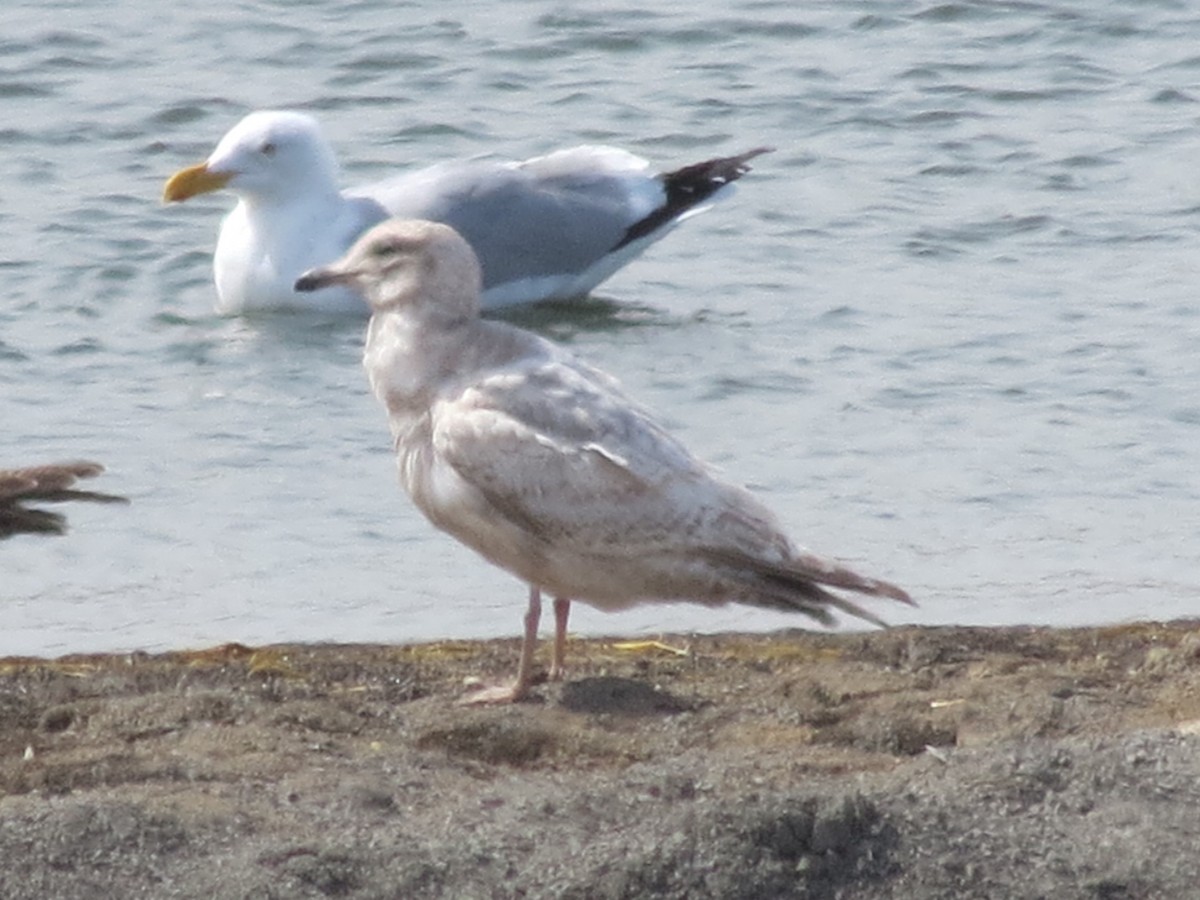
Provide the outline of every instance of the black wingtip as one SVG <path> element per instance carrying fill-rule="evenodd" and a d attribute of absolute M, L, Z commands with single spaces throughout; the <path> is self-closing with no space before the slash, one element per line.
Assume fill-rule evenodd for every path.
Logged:
<path fill-rule="evenodd" d="M 692 164 L 660 175 L 666 195 L 665 203 L 629 228 L 613 252 L 651 233 L 709 199 L 719 190 L 751 171 L 749 162 L 757 157 L 775 151 L 773 147 L 761 146 L 733 156 L 715 158 Z"/>
<path fill-rule="evenodd" d="M 702 193 L 705 199 L 721 187 L 736 180 L 751 171 L 749 162 L 759 156 L 776 151 L 773 147 L 761 146 L 730 157 L 719 157 L 692 164 L 662 175 L 663 180 L 669 195 L 672 190 Z"/>

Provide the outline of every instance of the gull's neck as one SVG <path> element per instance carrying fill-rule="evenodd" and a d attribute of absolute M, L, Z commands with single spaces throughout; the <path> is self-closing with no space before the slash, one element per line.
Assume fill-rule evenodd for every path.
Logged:
<path fill-rule="evenodd" d="M 320 211 L 334 209 L 342 203 L 341 194 L 331 181 L 327 184 L 306 185 L 303 190 L 297 190 L 295 185 L 288 185 L 284 190 L 264 192 L 260 191 L 243 191 L 238 193 L 239 200 L 248 214 L 256 218 L 273 218 L 292 215 L 294 211 L 302 209 L 308 212 L 309 216 Z"/>
<path fill-rule="evenodd" d="M 406 309 L 378 311 L 370 321 L 363 360 L 373 391 L 388 411 L 393 433 L 399 447 L 440 398 L 452 398 L 487 374 L 500 370 L 516 359 L 536 352 L 542 341 L 536 336 L 499 323 L 481 320 L 478 316 L 455 317 L 440 310 L 415 311 Z"/>
<path fill-rule="evenodd" d="M 383 310 L 374 314 L 369 323 L 363 361 L 374 393 L 387 409 L 397 438 L 409 419 L 420 417 L 432 405 L 439 389 L 454 371 L 453 361 L 469 338 L 472 322 L 466 321 L 448 325 L 410 311 Z"/>

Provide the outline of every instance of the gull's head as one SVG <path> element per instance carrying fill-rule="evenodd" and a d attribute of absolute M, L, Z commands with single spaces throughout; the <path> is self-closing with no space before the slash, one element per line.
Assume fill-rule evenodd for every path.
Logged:
<path fill-rule="evenodd" d="M 392 219 L 379 224 L 362 235 L 344 256 L 335 263 L 307 271 L 295 282 L 295 291 L 308 292 L 335 285 L 348 285 L 363 294 L 375 312 L 392 309 L 441 314 L 450 319 L 470 318 L 478 314 L 481 285 L 480 265 L 471 246 L 450 226 L 429 221 Z"/>
<path fill-rule="evenodd" d="M 285 111 L 257 111 L 246 116 L 225 135 L 205 162 L 179 171 L 166 182 L 163 195 L 164 202 L 176 202 L 226 187 L 243 196 L 272 200 L 285 200 L 293 196 L 314 191 L 336 191 L 337 167 L 332 150 L 325 140 L 315 119 L 301 113 Z"/>

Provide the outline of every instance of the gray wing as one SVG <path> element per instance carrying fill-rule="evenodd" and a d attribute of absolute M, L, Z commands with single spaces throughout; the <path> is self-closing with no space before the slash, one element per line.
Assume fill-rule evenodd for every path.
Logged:
<path fill-rule="evenodd" d="M 806 613 L 824 624 L 833 622 L 828 609 L 837 609 L 881 625 L 885 623 L 869 611 L 820 585 L 912 602 L 903 589 L 882 580 L 865 577 L 837 563 L 792 546 L 772 513 L 749 493 L 718 480 L 644 412 L 583 368 L 553 362 L 535 370 L 487 379 L 452 402 L 435 407 L 433 429 L 434 451 L 511 523 L 555 549 L 602 556 L 660 554 L 711 566 L 710 578 L 724 582 L 728 596 L 757 605 Z"/>
<path fill-rule="evenodd" d="M 350 196 L 370 197 L 393 216 L 430 219 L 451 225 L 466 238 L 479 255 L 487 286 L 537 277 L 582 272 L 614 250 L 624 239 L 628 229 L 666 201 L 663 185 L 640 158 L 615 148 L 579 147 L 520 163 L 480 161 L 444 163 L 350 192 Z"/>
<path fill-rule="evenodd" d="M 703 542 L 711 516 L 729 507 L 730 496 L 740 493 L 714 480 L 706 469 L 644 411 L 586 371 L 555 361 L 536 369 L 488 378 L 452 401 L 439 403 L 434 409 L 434 451 L 511 522 L 548 542 L 581 550 L 670 545 L 680 550 L 682 541 Z"/>

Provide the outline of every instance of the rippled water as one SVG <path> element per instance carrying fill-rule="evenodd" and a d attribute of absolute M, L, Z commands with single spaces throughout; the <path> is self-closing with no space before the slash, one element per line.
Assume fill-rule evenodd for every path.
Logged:
<path fill-rule="evenodd" d="M 358 365 L 362 324 L 297 318 L 223 319 L 214 316 L 208 258 L 228 195 L 163 209 L 157 196 L 168 174 L 200 157 L 247 110 L 298 106 L 321 117 L 353 183 L 453 155 L 526 155 L 585 141 L 616 143 L 670 166 L 767 142 L 776 146 L 731 200 L 688 224 L 614 279 L 585 308 L 528 310 L 517 321 L 570 344 L 662 413 L 699 453 L 759 490 L 803 543 L 906 585 L 923 607 L 887 611 L 895 622 L 1076 623 L 1195 614 L 1200 608 L 1200 308 L 1196 249 L 1200 232 L 1200 21 L 1185 3 L 878 2 L 614 3 L 591 13 L 543 0 L 489 4 L 318 1 L 177 6 L 84 0 L 56 5 L 6 4 L 0 21 L 0 465 L 87 456 L 110 467 L 96 487 L 130 495 L 130 507 L 71 507 L 72 534 L 62 539 L 15 538 L 0 545 L 0 654 L 173 647 L 229 640 L 387 640 L 517 634 L 524 589 L 426 525 L 395 485 L 386 427 Z M 572 622 L 583 633 L 803 625 L 781 614 L 669 606 L 610 616 L 579 607 Z"/>

